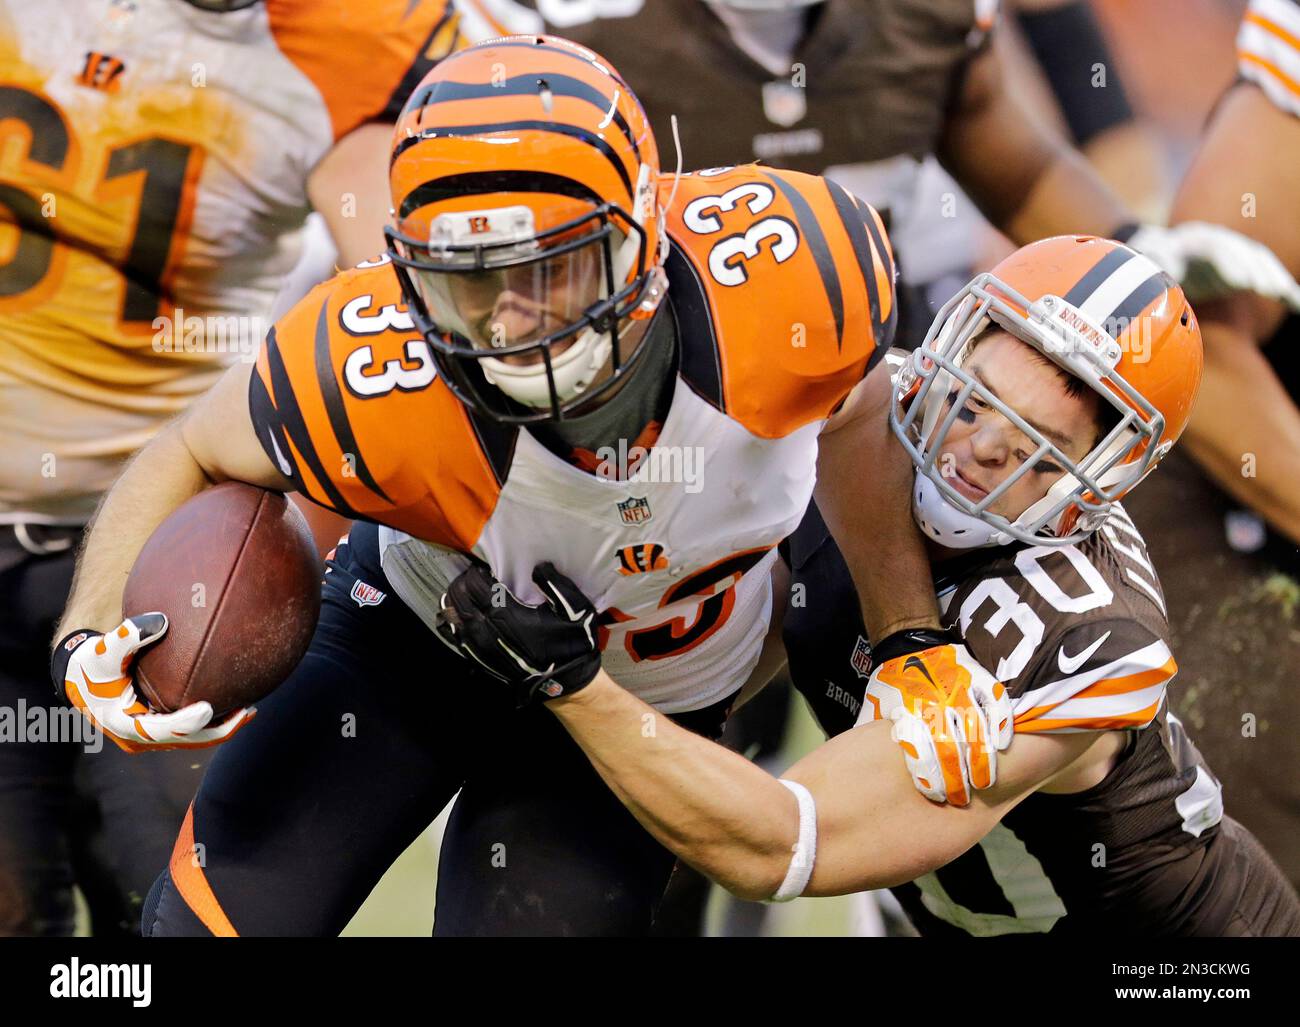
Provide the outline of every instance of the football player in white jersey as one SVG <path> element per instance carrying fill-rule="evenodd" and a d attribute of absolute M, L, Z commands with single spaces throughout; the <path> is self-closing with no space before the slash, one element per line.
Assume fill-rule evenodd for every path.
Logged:
<path fill-rule="evenodd" d="M 384 152 L 397 106 L 433 61 L 458 44 L 458 16 L 447 0 L 66 0 L 55 5 L 6 0 L 0 7 L 0 450 L 0 703 L 9 710 L 48 714 L 47 644 L 68 594 L 76 549 L 85 525 L 126 459 L 240 359 L 252 360 L 281 280 L 294 263 L 303 220 L 314 206 L 326 220 L 343 259 L 352 264 L 378 248 L 388 205 Z M 74 862 L 98 933 L 135 927 L 141 900 L 203 771 L 194 753 L 121 766 L 116 751 L 81 754 L 77 740 L 44 734 L 0 740 L 0 934 L 70 934 Z M 128 820 L 113 812 L 129 804 L 138 814 Z"/>
<path fill-rule="evenodd" d="M 758 658 L 770 618 L 776 545 L 796 527 L 816 486 L 828 519 L 854 527 L 845 546 L 871 627 L 884 646 L 970 661 L 937 627 L 937 611 L 907 503 L 910 466 L 883 426 L 860 419 L 850 396 L 880 359 L 896 318 L 892 257 L 878 214 L 826 179 L 749 165 L 662 176 L 654 135 L 629 85 L 595 53 L 555 37 L 494 39 L 446 58 L 410 94 L 392 141 L 389 251 L 316 288 L 270 330 L 254 370 L 233 369 L 180 425 L 152 442 L 115 485 L 86 546 L 52 671 L 69 699 L 130 750 L 221 743 L 143 915 L 145 934 L 337 933 L 391 861 L 460 789 L 439 860 L 438 934 L 644 934 L 675 859 L 620 807 L 563 732 L 540 709 L 514 713 L 486 690 L 478 663 L 435 638 L 443 592 L 467 565 L 480 560 L 520 595 L 541 597 L 531 570 L 549 554 L 598 598 L 601 613 L 584 628 L 638 695 L 688 728 L 714 736 Z M 207 482 L 232 478 L 308 497 L 360 523 L 329 563 L 318 630 L 306 658 L 249 723 L 244 710 L 215 725 L 204 702 L 164 717 L 135 703 L 128 657 L 163 628 L 163 618 L 133 617 L 121 625 L 121 580 L 153 527 Z"/>
<path fill-rule="evenodd" d="M 930 544 L 947 624 L 1006 682 L 1011 707 L 1002 723 L 997 692 L 982 698 L 977 670 L 967 683 L 940 673 L 939 650 L 889 659 L 865 683 L 863 625 L 851 612 L 852 587 L 822 524 L 801 526 L 788 551 L 795 581 L 809 596 L 802 623 L 787 626 L 792 672 L 807 694 L 830 696 L 832 738 L 778 779 L 725 749 L 666 722 L 617 683 L 583 632 L 596 610 L 578 586 L 547 563 L 537 568 L 546 603 L 492 602 L 494 582 L 485 567 L 472 567 L 449 588 L 442 632 L 493 670 L 513 696 L 545 703 L 640 823 L 681 857 L 741 897 L 778 900 L 892 886 L 922 933 L 1007 934 L 1300 935 L 1300 901 L 1255 839 L 1224 815 L 1218 786 L 1175 720 L 1166 716 L 1166 688 L 1175 673 L 1159 585 L 1137 532 L 1117 502 L 1153 469 L 1183 431 L 1200 383 L 1200 331 L 1181 290 L 1154 263 L 1119 243 L 1087 237 L 1057 237 L 1024 247 L 955 296 L 896 376 L 889 398 L 890 420 L 915 464 L 914 513 Z M 836 699 L 857 681 L 857 727 Z M 979 740 L 998 741 L 1014 714 L 1015 736 L 1004 752 Z M 997 761 L 996 784 L 975 791 L 988 760 Z M 910 775 L 898 766 L 896 745 L 903 749 Z"/>

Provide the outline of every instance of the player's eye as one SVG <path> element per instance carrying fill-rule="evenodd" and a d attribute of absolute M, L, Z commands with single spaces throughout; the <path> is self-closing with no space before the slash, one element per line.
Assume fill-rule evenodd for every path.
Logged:
<path fill-rule="evenodd" d="M 977 413 L 983 413 L 993 409 L 991 405 L 976 394 L 972 393 L 968 398 L 966 406 L 969 409 Z"/>

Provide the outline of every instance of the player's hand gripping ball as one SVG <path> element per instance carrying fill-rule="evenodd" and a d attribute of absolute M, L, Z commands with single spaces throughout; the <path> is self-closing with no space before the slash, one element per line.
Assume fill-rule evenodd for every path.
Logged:
<path fill-rule="evenodd" d="M 203 700 L 166 713 L 153 711 L 137 697 L 132 664 L 138 651 L 161 638 L 169 625 L 165 615 L 154 612 L 129 618 L 106 634 L 85 630 L 72 633 L 60 642 L 52 655 L 52 669 L 56 690 L 75 706 L 122 749 L 134 753 L 155 750 L 208 747 L 226 741 L 250 721 L 256 712 L 250 708 L 240 708 L 213 725 L 213 705 Z"/>
<path fill-rule="evenodd" d="M 509 685 L 518 706 L 572 694 L 590 683 L 602 666 L 595 625 L 596 609 L 580 589 L 548 561 L 535 566 L 532 577 L 546 600 L 535 607 L 520 601 L 480 563 L 473 564 L 454 581 L 442 598 L 435 634 L 450 648 L 481 666 L 487 673 Z"/>
<path fill-rule="evenodd" d="M 973 658 L 963 643 L 955 643 L 936 632 L 908 632 L 906 640 L 892 635 L 877 652 L 861 719 L 892 720 L 891 738 L 901 747 L 915 786 L 930 800 L 966 806 L 974 790 L 988 788 L 996 782 L 998 751 L 1008 748 L 1013 735 L 1013 707 L 1005 688 Z M 899 653 L 900 646 L 918 645 L 916 649 Z"/>

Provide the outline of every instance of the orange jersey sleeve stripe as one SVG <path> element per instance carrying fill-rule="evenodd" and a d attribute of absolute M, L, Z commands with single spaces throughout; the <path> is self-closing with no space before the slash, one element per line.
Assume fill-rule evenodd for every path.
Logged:
<path fill-rule="evenodd" d="M 1049 719 L 1042 718 L 1020 722 L 1018 719 L 1014 731 L 1018 734 L 1064 731 L 1120 730 L 1141 728 L 1150 723 L 1157 715 L 1163 701 L 1163 698 L 1139 711 L 1127 714 L 1103 717 Z"/>
<path fill-rule="evenodd" d="M 1160 682 L 1172 679 L 1178 670 L 1172 656 L 1163 666 L 1127 676 L 1100 680 L 1075 694 L 1072 699 L 1119 695 L 1142 690 Z"/>
<path fill-rule="evenodd" d="M 1257 26 L 1270 34 L 1283 41 L 1300 52 L 1300 37 L 1268 18 L 1254 11 L 1248 11 L 1243 20 Z"/>
<path fill-rule="evenodd" d="M 1268 73 L 1293 94 L 1300 97 L 1300 83 L 1286 74 L 1271 62 L 1252 53 L 1242 50 L 1238 50 L 1238 57 L 1243 62 L 1260 68 Z"/>
<path fill-rule="evenodd" d="M 170 875 L 179 893 L 191 910 L 216 937 L 238 937 L 238 933 L 218 901 L 202 868 L 196 859 L 193 820 L 194 809 L 191 803 L 180 830 L 169 864 Z"/>

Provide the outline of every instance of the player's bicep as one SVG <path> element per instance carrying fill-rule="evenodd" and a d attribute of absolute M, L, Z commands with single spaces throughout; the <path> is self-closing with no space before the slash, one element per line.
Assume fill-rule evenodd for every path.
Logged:
<path fill-rule="evenodd" d="M 195 403 L 181 423 L 182 436 L 193 457 L 209 478 L 215 481 L 236 480 L 278 491 L 292 491 L 295 487 L 291 480 L 277 469 L 258 441 L 249 408 L 250 377 L 256 373 L 253 363 L 241 362 L 231 367 L 217 383 Z"/>
<path fill-rule="evenodd" d="M 805 895 L 822 896 L 893 886 L 915 879 L 952 861 L 986 835 L 1010 809 L 1045 781 L 1079 758 L 1095 740 L 1094 733 L 1016 738 L 999 760 L 999 784 L 977 795 L 968 807 L 935 804 L 917 792 L 886 721 L 862 725 L 829 741 L 794 766 L 784 777 L 805 785 L 813 795 L 817 811 L 817 853 L 813 874 Z"/>

